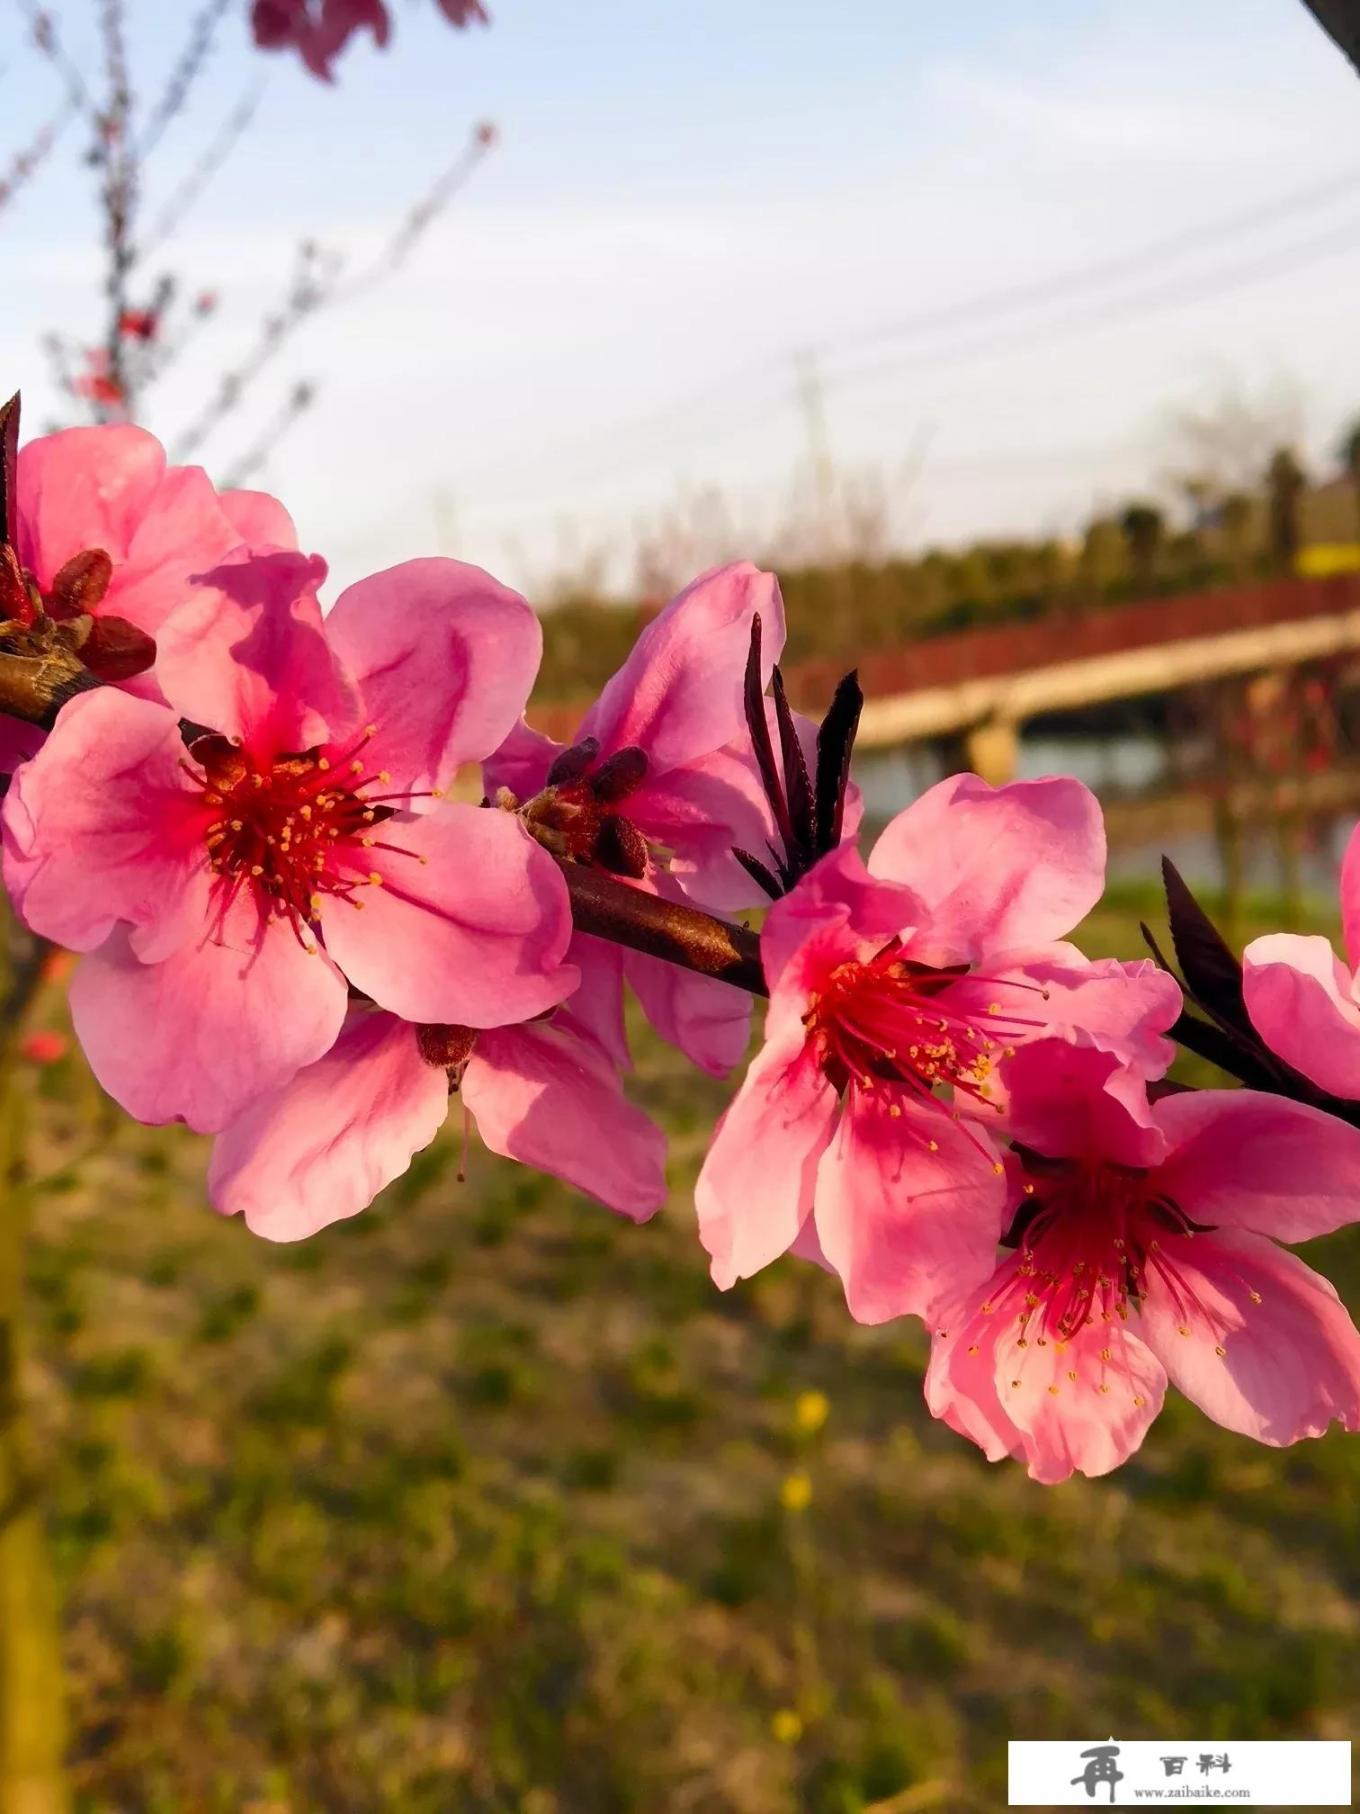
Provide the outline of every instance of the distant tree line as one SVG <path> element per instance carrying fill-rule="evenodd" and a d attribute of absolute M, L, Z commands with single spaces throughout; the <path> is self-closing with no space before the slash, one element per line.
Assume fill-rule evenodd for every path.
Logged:
<path fill-rule="evenodd" d="M 982 541 L 966 549 L 778 568 L 788 620 L 787 663 L 818 656 L 852 660 L 859 653 L 977 626 L 1090 611 L 1129 600 L 1245 583 L 1296 570 L 1301 551 L 1311 540 L 1360 544 L 1360 426 L 1358 421 L 1339 447 L 1340 476 L 1314 487 L 1291 448 L 1277 449 L 1255 491 L 1218 492 L 1207 486 L 1185 485 L 1188 512 L 1179 519 L 1148 499 L 1132 498 L 1120 510 L 1094 518 L 1079 538 Z M 661 601 L 614 603 L 583 590 L 568 594 L 544 616 L 545 654 L 537 693 L 541 699 L 568 699 L 588 694 L 619 666 L 640 627 Z M 1324 529 L 1309 528 L 1308 518 L 1323 501 L 1330 505 Z"/>

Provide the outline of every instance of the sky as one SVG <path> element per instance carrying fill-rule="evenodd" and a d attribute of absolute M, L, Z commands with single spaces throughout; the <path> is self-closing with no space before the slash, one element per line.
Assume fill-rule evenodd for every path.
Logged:
<path fill-rule="evenodd" d="M 662 540 L 667 567 L 743 553 L 772 561 L 858 540 L 916 549 L 989 535 L 1063 533 L 1184 462 L 1178 416 L 1235 397 L 1295 434 L 1318 469 L 1360 404 L 1360 83 L 1297 0 L 1120 1 L 773 0 L 492 0 L 490 30 L 450 31 L 431 0 L 391 0 L 396 29 L 386 51 L 356 41 L 327 89 L 293 62 L 250 50 L 239 0 L 191 103 L 150 160 L 143 217 L 148 226 L 246 86 L 265 80 L 252 130 L 171 241 L 146 257 L 147 288 L 163 268 L 221 297 L 218 314 L 147 398 L 143 420 L 172 447 L 282 294 L 299 237 L 310 233 L 362 273 L 408 206 L 484 118 L 501 140 L 403 268 L 307 323 L 198 455 L 219 480 L 257 440 L 293 382 L 314 381 L 317 400 L 258 471 L 340 582 L 435 551 L 478 562 L 545 603 L 573 576 L 626 587 L 640 546 Z M 51 330 L 89 341 L 100 324 L 98 221 L 76 131 L 0 218 L 0 366 L 34 429 L 65 414 L 40 347 Z M 0 168 L 56 103 L 52 74 L 26 51 L 14 5 L 0 17 Z M 183 0 L 127 0 L 134 89 L 154 100 L 187 30 Z M 92 59 L 94 0 L 64 0 L 52 10 L 78 62 Z"/>

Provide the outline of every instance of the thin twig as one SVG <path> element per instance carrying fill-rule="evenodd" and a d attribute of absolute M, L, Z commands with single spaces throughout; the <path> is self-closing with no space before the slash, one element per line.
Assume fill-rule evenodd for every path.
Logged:
<path fill-rule="evenodd" d="M 66 126 L 76 117 L 77 110 L 68 97 L 62 108 L 43 125 L 30 143 L 11 158 L 7 170 L 0 177 L 0 208 L 7 206 L 42 165 L 55 147 Z"/>
<path fill-rule="evenodd" d="M 249 483 L 297 420 L 310 408 L 315 399 L 316 387 L 311 381 L 302 381 L 293 386 L 281 408 L 252 445 L 226 473 L 221 482 L 224 489 L 236 489 Z"/>
<path fill-rule="evenodd" d="M 17 0 L 18 8 L 30 24 L 34 46 L 52 65 L 59 75 L 73 105 L 92 122 L 98 119 L 99 111 L 78 66 L 64 49 L 51 17 L 35 0 Z"/>
<path fill-rule="evenodd" d="M 163 94 L 152 111 L 137 148 L 138 160 L 144 160 L 176 117 L 181 113 L 194 82 L 209 60 L 217 27 L 234 0 L 207 0 L 193 21 L 185 48 L 175 65 Z"/>
<path fill-rule="evenodd" d="M 258 109 L 264 90 L 263 83 L 254 83 L 239 99 L 199 158 L 186 174 L 158 215 L 141 248 L 143 260 L 157 249 L 181 223 L 240 141 Z"/>
<path fill-rule="evenodd" d="M 122 326 L 128 307 L 127 280 L 134 261 L 133 221 L 137 192 L 138 165 L 132 144 L 132 96 L 127 61 L 122 0 L 101 0 L 100 21 L 108 86 L 108 102 L 99 122 L 99 150 L 104 176 L 102 192 L 108 260 L 105 288 L 109 309 L 105 348 L 107 374 L 119 397 L 114 407 L 121 410 L 126 402 L 125 346 Z"/>

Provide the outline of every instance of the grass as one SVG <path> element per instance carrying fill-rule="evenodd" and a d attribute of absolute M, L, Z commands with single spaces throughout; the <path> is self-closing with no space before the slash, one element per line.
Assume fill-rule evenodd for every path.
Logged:
<path fill-rule="evenodd" d="M 79 1805 L 87 1814 L 374 1814 L 584 1814 L 993 1809 L 1003 1804 L 1006 1738 L 1348 1736 L 1360 1695 L 1360 1448 L 1338 1435 L 1275 1453 L 1219 1431 L 1175 1400 L 1132 1463 L 1111 1479 L 1044 1490 L 930 1422 L 920 1399 L 926 1346 L 914 1324 L 858 1329 L 821 1273 L 788 1261 L 726 1296 L 710 1286 L 692 1228 L 689 1188 L 723 1092 L 651 1042 L 643 1046 L 638 1091 L 673 1132 L 673 1197 L 663 1217 L 639 1231 L 550 1182 L 474 1151 L 460 1185 L 456 1128 L 366 1215 L 294 1248 L 270 1248 L 204 1206 L 204 1142 L 122 1124 L 80 1171 L 60 1170 L 90 1114 L 91 1087 L 75 1060 L 43 1074 L 34 1092 L 34 1141 L 55 1185 L 41 1194 L 32 1264 L 36 1413 L 50 1464 L 51 1529 L 65 1594 Z M 1085 928 L 1089 949 L 1134 954 L 1137 901 L 1118 898 Z M 1360 1239 L 1345 1235 L 1314 1255 L 1360 1305 Z"/>

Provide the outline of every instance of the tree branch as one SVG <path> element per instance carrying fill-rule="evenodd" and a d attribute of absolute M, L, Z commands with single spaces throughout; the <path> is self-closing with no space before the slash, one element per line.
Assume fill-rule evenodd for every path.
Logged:
<path fill-rule="evenodd" d="M 561 860 L 576 929 L 730 984 L 756 996 L 768 995 L 760 958 L 758 935 L 747 928 L 720 920 L 690 906 L 649 894 L 590 868 Z"/>

